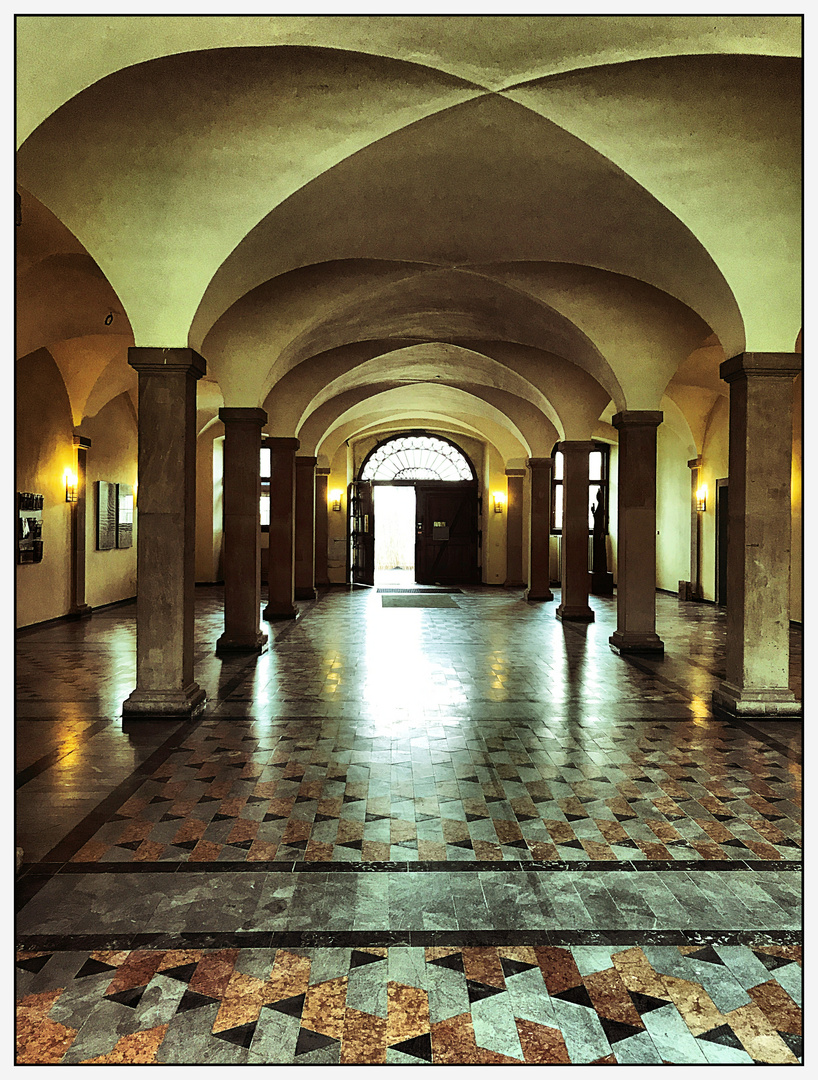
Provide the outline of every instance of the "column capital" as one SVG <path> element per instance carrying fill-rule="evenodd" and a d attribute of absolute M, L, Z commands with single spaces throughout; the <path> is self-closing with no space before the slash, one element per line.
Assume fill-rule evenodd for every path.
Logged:
<path fill-rule="evenodd" d="M 279 449 L 283 450 L 290 449 L 294 452 L 300 447 L 300 440 L 296 438 L 281 437 L 265 436 L 265 444 L 275 449 Z"/>
<path fill-rule="evenodd" d="M 663 413 L 660 411 L 638 410 L 626 410 L 618 413 L 613 416 L 611 422 L 612 426 L 617 429 L 627 426 L 650 426 L 657 427 L 663 422 Z"/>
<path fill-rule="evenodd" d="M 568 453 L 591 453 L 597 448 L 592 440 L 567 440 L 559 442 L 559 449 L 563 454 Z"/>
<path fill-rule="evenodd" d="M 299 466 L 303 468 L 309 467 L 314 468 L 317 462 L 317 457 L 311 456 L 296 456 L 296 466 Z"/>
<path fill-rule="evenodd" d="M 262 427 L 267 421 L 267 413 L 262 408 L 251 408 L 229 407 L 227 408 L 220 408 L 218 414 L 220 420 L 224 423 L 251 423 Z"/>
<path fill-rule="evenodd" d="M 192 374 L 197 380 L 206 374 L 206 361 L 198 352 L 189 348 L 132 347 L 128 348 L 128 363 L 138 372 L 161 374 L 181 373 Z"/>
<path fill-rule="evenodd" d="M 702 464 L 702 459 L 701 455 L 700 455 L 692 459 L 688 460 L 687 464 L 690 469 L 700 468 Z"/>
<path fill-rule="evenodd" d="M 504 474 L 508 477 L 522 477 L 527 475 L 526 469 L 506 469 Z"/>
<path fill-rule="evenodd" d="M 728 383 L 753 376 L 762 377 L 794 377 L 801 373 L 803 365 L 802 353 L 756 353 L 744 352 L 724 361 L 720 366 L 720 377 Z"/>
<path fill-rule="evenodd" d="M 73 443 L 76 448 L 80 450 L 87 450 L 91 448 L 92 444 L 91 440 L 89 438 L 75 434 L 73 437 Z"/>
<path fill-rule="evenodd" d="M 553 457 L 535 457 L 533 458 L 528 458 L 527 461 L 528 468 L 532 470 L 539 468 L 549 468 L 553 467 Z"/>
<path fill-rule="evenodd" d="M 325 467 L 316 467 L 316 472 L 317 476 L 329 476 L 331 471 L 329 467 Z"/>

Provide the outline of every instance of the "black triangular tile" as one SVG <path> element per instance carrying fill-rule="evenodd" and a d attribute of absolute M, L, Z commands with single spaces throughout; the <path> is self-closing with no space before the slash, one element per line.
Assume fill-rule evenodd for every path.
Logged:
<path fill-rule="evenodd" d="M 380 962 L 386 958 L 357 950 L 353 950 L 351 954 L 350 969 Z"/>
<path fill-rule="evenodd" d="M 305 998 L 305 994 L 302 994 L 274 1002 L 266 1004 L 265 1007 L 284 1014 L 300 1018 L 302 1015 Z"/>
<path fill-rule="evenodd" d="M 754 954 L 769 972 L 793 962 L 786 958 L 766 953 L 757 949 L 752 949 Z"/>
<path fill-rule="evenodd" d="M 166 813 L 158 820 L 163 821 L 161 822 L 173 820 L 183 820 L 183 816 L 179 815 Z"/>
<path fill-rule="evenodd" d="M 800 849 L 800 845 L 795 841 L 789 838 L 778 842 L 775 846 L 779 847 L 783 847 L 796 848 Z"/>
<path fill-rule="evenodd" d="M 142 842 L 141 840 L 135 840 L 133 841 L 125 842 L 114 845 L 117 847 L 133 851 L 137 850 L 140 846 Z"/>
<path fill-rule="evenodd" d="M 579 850 L 582 850 L 582 844 L 578 839 L 576 840 L 561 842 L 557 841 L 557 846 L 562 847 L 567 847 Z"/>
<path fill-rule="evenodd" d="M 156 795 L 150 800 L 150 804 L 157 804 L 157 803 L 173 801 L 172 799 L 166 796 Z"/>
<path fill-rule="evenodd" d="M 801 1035 L 779 1031 L 778 1035 L 783 1040 L 793 1053 L 799 1060 L 803 1060 L 803 1038 Z"/>
<path fill-rule="evenodd" d="M 117 813 L 112 816 L 109 820 L 112 821 L 124 821 L 131 820 L 133 819 L 128 817 L 128 816 Z"/>
<path fill-rule="evenodd" d="M 197 845 L 199 841 L 195 840 L 188 840 L 184 841 L 177 841 L 173 842 L 172 846 L 181 848 L 185 850 L 192 851 Z"/>
<path fill-rule="evenodd" d="M 294 1054 L 297 1057 L 303 1054 L 338 1044 L 339 1040 L 334 1039 L 306 1028 L 302 1027 L 300 1031 Z"/>
<path fill-rule="evenodd" d="M 722 822 L 733 820 L 736 816 L 732 814 L 718 814 L 714 813 L 713 816 L 715 820 Z"/>
<path fill-rule="evenodd" d="M 351 840 L 353 841 L 340 842 L 335 845 L 359 851 L 363 849 L 362 848 L 363 840 Z"/>
<path fill-rule="evenodd" d="M 412 1057 L 428 1062 L 432 1062 L 432 1055 L 431 1036 L 429 1032 L 406 1040 L 400 1043 L 393 1044 L 391 1048 Z"/>
<path fill-rule="evenodd" d="M 344 794 L 342 800 L 345 803 L 363 801 L 361 797 Z"/>
<path fill-rule="evenodd" d="M 295 800 L 295 804 L 309 802 L 313 802 L 317 801 L 317 796 L 302 795 L 298 795 Z"/>
<path fill-rule="evenodd" d="M 230 814 L 216 813 L 212 819 L 212 821 L 235 820 L 237 815 L 233 814 Z"/>
<path fill-rule="evenodd" d="M 447 843 L 447 846 L 455 847 L 464 849 L 469 850 L 473 850 L 473 844 L 471 840 L 456 841 L 458 842 L 451 841 Z"/>
<path fill-rule="evenodd" d="M 539 820 L 539 815 L 519 812 L 516 812 L 515 816 L 518 821 L 522 821 Z M 467 820 L 469 820 L 469 816 L 467 814 Z"/>
<path fill-rule="evenodd" d="M 209 795 L 203 795 L 198 801 L 199 803 L 220 802 L 222 798 Z"/>
<path fill-rule="evenodd" d="M 425 814 L 421 813 L 417 813 L 415 818 L 416 822 L 423 822 L 436 819 L 436 815 Z"/>
<path fill-rule="evenodd" d="M 467 812 L 465 816 L 466 822 L 471 822 L 479 820 L 485 820 L 490 816 L 487 814 L 476 814 Z"/>
<path fill-rule="evenodd" d="M 241 841 L 228 841 L 228 846 L 233 847 L 244 850 L 249 850 L 252 845 L 254 841 L 252 840 L 243 840 Z"/>
<path fill-rule="evenodd" d="M 287 842 L 282 844 L 282 848 L 291 848 L 298 849 L 302 850 L 306 848 L 308 842 L 307 839 L 296 840 Z"/>
<path fill-rule="evenodd" d="M 197 962 L 194 962 L 178 966 L 168 969 L 162 970 L 160 974 L 173 978 L 178 981 L 189 983 L 197 967 Z"/>
<path fill-rule="evenodd" d="M 627 821 L 631 821 L 635 819 L 636 815 L 632 814 L 627 815 L 625 814 L 619 814 L 615 813 L 614 816 L 617 821 L 621 823 Z"/>
<path fill-rule="evenodd" d="M 141 987 L 132 988 L 105 996 L 106 1000 L 115 1001 L 127 1007 L 135 1009 L 141 1000 L 147 986 L 139 986 Z"/>
<path fill-rule="evenodd" d="M 475 775 L 471 775 L 466 777 L 459 777 L 458 780 L 463 782 L 474 783 L 480 783 L 479 778 Z"/>
<path fill-rule="evenodd" d="M 339 820 L 338 815 L 327 815 L 322 813 L 318 813 L 315 815 L 314 822 L 316 823 L 324 821 L 335 821 Z M 270 820 L 279 819 L 281 815 L 266 815 L 264 819 L 265 821 Z"/>
<path fill-rule="evenodd" d="M 581 984 L 551 995 L 553 997 L 587 1007 L 594 1008 L 592 1001 L 585 986 Z"/>
<path fill-rule="evenodd" d="M 383 815 L 368 813 L 365 814 L 365 822 L 370 822 L 384 820 L 390 820 L 390 815 Z M 320 819 L 331 820 L 322 815 L 316 815 L 316 821 Z"/>
<path fill-rule="evenodd" d="M 570 822 L 580 820 L 588 820 L 588 814 L 572 814 L 565 812 L 564 814 L 566 821 Z"/>
<path fill-rule="evenodd" d="M 484 796 L 484 801 L 487 803 L 491 803 L 504 802 L 506 801 L 505 797 L 499 796 Z"/>
<path fill-rule="evenodd" d="M 269 801 L 267 798 L 255 795 L 250 795 L 247 800 L 248 803 L 256 804 L 265 802 Z"/>
<path fill-rule="evenodd" d="M 725 1024 L 700 1034 L 696 1038 L 700 1040 L 705 1040 L 720 1045 L 731 1047 L 736 1049 L 745 1050 L 745 1048 L 736 1034 L 728 1024 Z"/>
<path fill-rule="evenodd" d="M 504 848 L 523 849 L 527 849 L 528 845 L 525 839 L 521 839 L 512 841 L 501 842 L 501 846 Z"/>
<path fill-rule="evenodd" d="M 747 847 L 743 842 L 736 838 L 727 841 L 723 841 L 720 846 L 728 846 L 745 849 L 746 851 Z"/>
<path fill-rule="evenodd" d="M 663 1007 L 668 1004 L 668 1001 L 635 991 L 629 991 L 629 995 L 640 1016 Z"/>
<path fill-rule="evenodd" d="M 622 1022 L 613 1020 L 600 1016 L 599 1019 L 608 1042 L 613 1046 L 615 1043 L 627 1038 L 644 1030 L 644 1027 L 639 1027 Z"/>
<path fill-rule="evenodd" d="M 724 962 L 715 950 L 712 945 L 708 945 L 686 955 L 691 959 L 701 960 L 710 963 L 725 966 Z"/>
<path fill-rule="evenodd" d="M 500 961 L 503 973 L 506 978 L 526 971 L 535 969 L 538 966 L 532 964 L 508 958 L 501 957 Z"/>
<path fill-rule="evenodd" d="M 257 1024 L 257 1020 L 253 1022 L 222 1031 L 218 1032 L 211 1032 L 215 1037 L 232 1044 L 245 1048 L 249 1048 L 253 1038 Z"/>
<path fill-rule="evenodd" d="M 460 972 L 464 972 L 464 966 L 462 954 L 460 952 L 436 958 L 428 962 L 434 965 Z"/>
<path fill-rule="evenodd" d="M 286 820 L 287 816 L 270 812 L 265 814 L 262 820 L 266 822 L 274 820 Z M 319 817 L 316 817 L 316 820 L 319 820 Z"/>
<path fill-rule="evenodd" d="M 470 1005 L 471 1004 L 506 991 L 503 989 L 467 979 L 466 983 Z"/>
<path fill-rule="evenodd" d="M 17 961 L 16 966 L 31 973 L 39 973 L 53 954 L 49 953 L 41 956 L 32 957 Z"/>
<path fill-rule="evenodd" d="M 191 1010 L 213 1004 L 218 1001 L 218 999 L 195 992 L 188 988 L 182 997 L 177 1007 L 177 1013 Z"/>

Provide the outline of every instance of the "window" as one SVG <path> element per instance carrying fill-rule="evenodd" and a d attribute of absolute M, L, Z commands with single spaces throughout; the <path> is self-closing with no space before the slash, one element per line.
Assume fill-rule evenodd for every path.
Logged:
<path fill-rule="evenodd" d="M 271 472 L 271 448 L 262 443 L 260 454 L 261 493 L 260 502 L 260 513 L 261 527 L 263 531 L 269 531 L 270 519 L 270 494 Z"/>
<path fill-rule="evenodd" d="M 366 458 L 361 469 L 360 479 L 364 481 L 432 480 L 455 481 L 470 481 L 476 478 L 472 466 L 464 454 L 456 446 L 441 438 L 420 433 L 393 437 L 375 447 Z"/>
<path fill-rule="evenodd" d="M 589 455 L 588 530 L 593 533 L 594 523 L 593 508 L 599 499 L 601 505 L 603 532 L 608 533 L 608 489 L 609 447 L 603 443 L 594 443 L 595 448 Z M 554 462 L 552 484 L 553 489 L 552 510 L 552 532 L 558 534 L 562 533 L 563 506 L 564 462 L 562 452 L 555 447 L 552 457 Z"/>

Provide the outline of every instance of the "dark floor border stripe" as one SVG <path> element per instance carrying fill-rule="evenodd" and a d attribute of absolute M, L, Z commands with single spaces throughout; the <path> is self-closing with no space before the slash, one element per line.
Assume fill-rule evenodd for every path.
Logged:
<path fill-rule="evenodd" d="M 17 939 L 16 952 L 40 952 L 132 950 L 279 948 L 364 948 L 368 946 L 462 947 L 535 946 L 611 946 L 615 947 L 732 945 L 761 946 L 767 945 L 800 946 L 804 942 L 801 931 L 707 930 L 691 931 L 661 930 L 604 931 L 600 930 L 485 930 L 299 931 L 265 931 L 52 935 L 33 935 Z"/>
<path fill-rule="evenodd" d="M 45 861 L 35 864 L 23 864 L 20 877 L 27 879 L 59 875 L 132 874 L 160 873 L 175 874 L 274 873 L 350 873 L 357 874 L 380 873 L 462 873 L 515 872 L 596 874 L 628 871 L 667 872 L 739 871 L 750 872 L 799 872 L 803 869 L 801 861 L 693 860 L 594 861 L 572 862 L 523 860 L 491 861 L 346 862 L 291 861 L 213 862 L 142 862 L 138 863 L 72 862 L 58 863 Z"/>
<path fill-rule="evenodd" d="M 32 780 L 41 775 L 59 761 L 73 753 L 76 749 L 91 740 L 94 736 L 114 722 L 111 718 L 92 723 L 83 731 L 73 735 L 70 746 L 63 744 L 38 759 L 30 765 L 15 774 L 15 789 L 18 790 Z"/>

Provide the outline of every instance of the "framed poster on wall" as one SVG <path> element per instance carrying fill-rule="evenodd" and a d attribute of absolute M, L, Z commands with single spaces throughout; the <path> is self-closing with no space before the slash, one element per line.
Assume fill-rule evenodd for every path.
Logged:
<path fill-rule="evenodd" d="M 117 546 L 117 485 L 102 481 L 96 481 L 97 493 L 97 550 L 111 550 Z"/>

